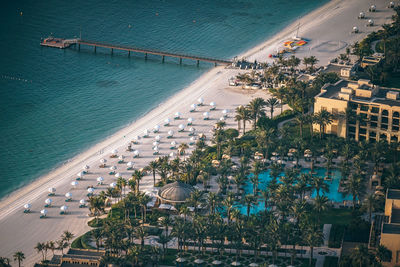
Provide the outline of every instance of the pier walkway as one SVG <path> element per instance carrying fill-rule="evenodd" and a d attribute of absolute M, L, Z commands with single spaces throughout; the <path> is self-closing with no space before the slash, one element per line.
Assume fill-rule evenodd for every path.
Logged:
<path fill-rule="evenodd" d="M 228 60 L 212 58 L 192 55 L 169 52 L 157 50 L 140 48 L 132 46 L 113 44 L 88 40 L 78 39 L 57 39 L 59 43 L 66 44 L 61 46 L 53 46 L 54 47 L 62 48 L 66 48 L 72 45 L 77 45 L 79 51 L 81 45 L 89 46 L 94 48 L 95 54 L 97 47 L 111 49 L 111 54 L 115 50 L 127 51 L 129 57 L 131 52 L 144 54 L 146 60 L 148 55 L 157 55 L 162 57 L 162 62 L 164 62 L 166 57 L 179 58 L 179 63 L 182 64 L 182 59 L 186 59 L 195 60 L 198 66 L 200 61 L 212 63 L 216 66 L 217 64 L 224 65 L 228 65 L 232 64 L 232 61 Z M 47 46 L 52 46 L 44 43 L 42 41 L 42 45 Z"/>

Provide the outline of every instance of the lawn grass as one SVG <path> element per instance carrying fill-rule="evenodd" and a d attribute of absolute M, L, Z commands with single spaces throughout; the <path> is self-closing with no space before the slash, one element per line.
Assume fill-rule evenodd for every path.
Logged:
<path fill-rule="evenodd" d="M 339 209 L 331 208 L 321 214 L 321 223 L 326 224 L 330 224 L 347 225 L 351 222 L 352 218 L 352 210 L 350 209 Z"/>
<path fill-rule="evenodd" d="M 326 256 L 325 259 L 323 267 L 337 267 L 338 265 L 338 257 L 328 256 Z"/>
<path fill-rule="evenodd" d="M 337 224 L 333 224 L 330 233 L 328 247 L 333 248 L 340 248 L 343 239 L 346 226 L 344 225 Z"/>

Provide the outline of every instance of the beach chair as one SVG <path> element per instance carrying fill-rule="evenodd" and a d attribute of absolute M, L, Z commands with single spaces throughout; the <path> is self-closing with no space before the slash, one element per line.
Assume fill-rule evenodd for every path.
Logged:
<path fill-rule="evenodd" d="M 47 204 L 43 206 L 46 208 L 51 207 L 49 206 L 51 205 Z"/>
<path fill-rule="evenodd" d="M 49 193 L 48 196 L 55 196 L 55 193 Z"/>
<path fill-rule="evenodd" d="M 195 133 L 193 132 L 191 132 L 187 135 L 190 136 L 194 136 Z"/>
<path fill-rule="evenodd" d="M 80 206 L 79 204 L 79 208 L 86 208 L 86 205 L 85 204 L 81 204 Z"/>
<path fill-rule="evenodd" d="M 124 162 L 124 160 L 120 160 L 119 159 L 118 164 L 123 164 Z"/>
<path fill-rule="evenodd" d="M 116 172 L 113 171 L 109 172 L 109 175 L 115 175 L 115 173 Z"/>
<path fill-rule="evenodd" d="M 30 210 L 28 209 L 26 209 L 22 212 L 25 213 L 30 213 Z"/>
<path fill-rule="evenodd" d="M 154 150 L 153 155 L 159 155 L 159 151 L 155 151 Z"/>
<path fill-rule="evenodd" d="M 47 217 L 45 215 L 41 215 L 40 218 L 41 219 L 43 219 Z"/>
<path fill-rule="evenodd" d="M 65 199 L 65 202 L 71 202 L 73 200 L 71 199 Z"/>
<path fill-rule="evenodd" d="M 65 215 L 66 213 L 64 211 L 60 211 L 59 215 L 60 214 L 61 215 Z"/>

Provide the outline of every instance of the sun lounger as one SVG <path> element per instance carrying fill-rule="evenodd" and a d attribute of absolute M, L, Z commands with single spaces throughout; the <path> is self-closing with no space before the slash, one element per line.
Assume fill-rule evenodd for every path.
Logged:
<path fill-rule="evenodd" d="M 60 215 L 65 215 L 66 213 L 64 211 L 60 211 Z"/>
<path fill-rule="evenodd" d="M 26 213 L 30 213 L 30 210 L 25 209 L 23 212 Z"/>
<path fill-rule="evenodd" d="M 73 200 L 69 199 L 66 199 L 65 202 L 71 202 Z"/>
<path fill-rule="evenodd" d="M 46 218 L 46 216 L 44 215 L 42 215 L 41 214 L 40 219 Z"/>
<path fill-rule="evenodd" d="M 83 204 L 82 204 L 78 207 L 81 208 L 85 208 L 87 206 Z"/>

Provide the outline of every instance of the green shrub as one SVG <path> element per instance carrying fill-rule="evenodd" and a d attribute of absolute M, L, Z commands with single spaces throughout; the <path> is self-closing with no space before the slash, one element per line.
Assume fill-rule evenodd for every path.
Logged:
<path fill-rule="evenodd" d="M 333 224 L 330 233 L 328 247 L 333 248 L 340 248 L 343 239 L 345 228 L 345 226 L 343 225 L 337 224 Z"/>
<path fill-rule="evenodd" d="M 94 228 L 101 227 L 102 227 L 104 223 L 104 219 L 98 218 L 97 221 L 95 217 L 94 219 L 90 220 L 88 223 L 89 226 Z"/>
<path fill-rule="evenodd" d="M 327 267 L 337 267 L 338 265 L 338 257 L 328 256 L 325 257 L 324 265 L 322 266 Z"/>

